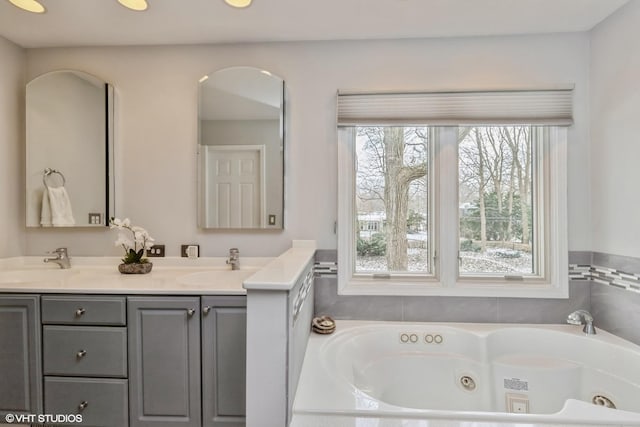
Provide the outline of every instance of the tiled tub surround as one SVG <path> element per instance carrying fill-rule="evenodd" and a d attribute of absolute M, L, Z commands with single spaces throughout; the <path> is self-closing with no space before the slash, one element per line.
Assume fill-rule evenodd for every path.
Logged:
<path fill-rule="evenodd" d="M 538 324 L 565 323 L 567 314 L 578 309 L 588 309 L 595 317 L 595 326 L 640 345 L 640 288 L 640 259 L 585 251 L 569 252 L 570 272 L 569 299 L 535 299 L 476 297 L 438 297 L 418 296 L 414 297 L 390 296 L 346 296 L 337 294 L 336 264 L 337 250 L 317 250 L 316 255 L 315 315 L 329 315 L 337 319 L 437 322 L 508 323 L 531 323 Z"/>

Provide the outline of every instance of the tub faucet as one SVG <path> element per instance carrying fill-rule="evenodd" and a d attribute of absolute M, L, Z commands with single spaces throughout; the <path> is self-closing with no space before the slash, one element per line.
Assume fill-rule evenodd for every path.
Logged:
<path fill-rule="evenodd" d="M 596 330 L 593 324 L 593 317 L 588 311 L 580 309 L 575 311 L 568 315 L 567 319 L 567 323 L 574 325 L 584 325 L 583 332 L 588 335 L 596 335 Z"/>
<path fill-rule="evenodd" d="M 67 248 L 59 248 L 47 254 L 56 255 L 55 257 L 44 258 L 44 263 L 52 262 L 58 264 L 61 269 L 67 269 L 71 268 L 70 258 L 68 254 Z"/>
<path fill-rule="evenodd" d="M 239 270 L 240 267 L 239 262 L 239 252 L 238 248 L 231 248 L 229 251 L 229 257 L 226 262 L 227 264 L 231 265 L 233 271 L 234 270 Z"/>

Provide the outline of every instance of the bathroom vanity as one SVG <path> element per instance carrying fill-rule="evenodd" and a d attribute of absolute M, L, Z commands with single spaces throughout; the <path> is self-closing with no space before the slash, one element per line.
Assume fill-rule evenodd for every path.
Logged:
<path fill-rule="evenodd" d="M 234 272 L 212 268 L 180 268 L 158 267 L 151 274 L 143 276 L 122 276 L 113 268 L 79 268 L 74 270 L 24 269 L 22 276 L 14 270 L 0 271 L 0 378 L 0 414 L 77 414 L 83 416 L 83 424 L 98 426 L 241 426 L 245 424 L 246 297 L 241 281 L 255 272 L 256 268 Z M 113 292 L 106 292 L 108 282 Z"/>

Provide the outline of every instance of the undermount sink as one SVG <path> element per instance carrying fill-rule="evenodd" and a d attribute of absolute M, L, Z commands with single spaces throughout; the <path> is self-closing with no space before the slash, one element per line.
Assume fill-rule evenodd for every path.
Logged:
<path fill-rule="evenodd" d="M 254 274 L 257 270 L 257 268 L 246 268 L 248 269 L 232 270 L 210 270 L 191 273 L 178 277 L 176 281 L 180 284 L 192 286 L 205 286 L 213 284 L 225 286 L 226 285 L 230 286 L 242 283 L 245 279 Z"/>
<path fill-rule="evenodd" d="M 34 269 L 32 270 L 20 270 L 0 271 L 0 284 L 18 284 L 29 283 L 48 282 L 64 280 L 77 272 L 71 269 Z"/>

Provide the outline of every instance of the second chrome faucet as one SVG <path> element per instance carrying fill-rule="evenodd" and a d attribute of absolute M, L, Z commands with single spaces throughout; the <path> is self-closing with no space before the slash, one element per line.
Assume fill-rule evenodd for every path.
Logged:
<path fill-rule="evenodd" d="M 232 270 L 240 270 L 239 252 L 238 248 L 231 248 L 229 251 L 229 257 L 226 262 L 229 265 L 231 265 Z"/>

